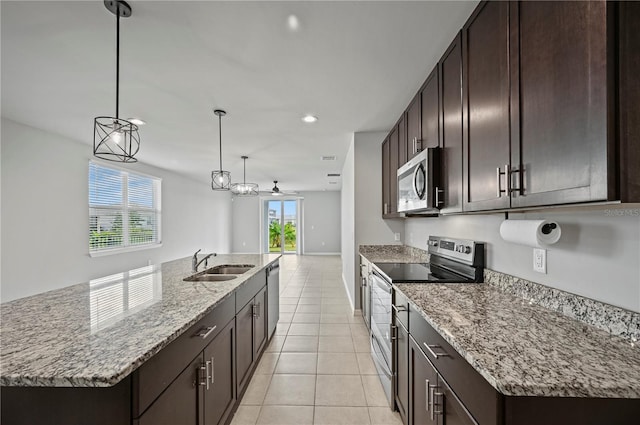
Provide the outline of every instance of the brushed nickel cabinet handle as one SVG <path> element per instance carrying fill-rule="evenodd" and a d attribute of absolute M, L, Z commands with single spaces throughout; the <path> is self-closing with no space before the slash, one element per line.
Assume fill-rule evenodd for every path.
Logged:
<path fill-rule="evenodd" d="M 210 361 L 211 363 L 211 377 L 210 382 L 211 380 L 211 385 L 213 385 L 215 381 L 215 360 L 214 356 L 212 356 Z"/>
<path fill-rule="evenodd" d="M 444 201 L 441 201 L 440 198 L 440 193 L 444 194 L 444 190 L 436 186 L 435 189 L 435 205 L 433 206 L 437 207 L 441 205 L 439 204 L 444 204 Z"/>
<path fill-rule="evenodd" d="M 506 191 L 505 190 L 501 188 L 501 175 L 502 175 L 506 174 L 500 169 L 502 168 L 498 167 L 496 169 L 497 189 L 496 193 L 498 198 L 502 197 L 502 193 L 506 193 Z"/>
<path fill-rule="evenodd" d="M 423 344 L 429 353 L 437 359 L 441 357 L 450 357 L 450 355 L 446 353 L 437 353 L 433 351 L 433 348 L 442 348 L 438 345 L 428 345 L 427 343 L 423 342 Z"/>
<path fill-rule="evenodd" d="M 425 406 L 426 412 L 429 412 L 430 411 L 429 406 L 429 387 L 430 389 L 429 380 L 427 379 L 425 379 Z"/>
<path fill-rule="evenodd" d="M 200 338 L 205 339 L 213 332 L 214 332 L 217 327 L 217 325 L 212 326 L 214 327 L 204 327 L 195 334 L 194 333 L 193 337 L 202 337 Z"/>

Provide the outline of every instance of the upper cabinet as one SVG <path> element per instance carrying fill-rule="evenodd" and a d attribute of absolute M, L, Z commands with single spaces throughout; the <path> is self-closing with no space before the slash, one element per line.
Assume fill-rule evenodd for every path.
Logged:
<path fill-rule="evenodd" d="M 503 174 L 510 164 L 509 69 L 509 12 L 510 2 L 488 2 L 480 5 L 463 28 L 462 33 L 463 79 L 463 142 L 464 192 L 463 207 L 464 211 L 481 210 L 510 207 L 509 196 Z"/>
<path fill-rule="evenodd" d="M 510 39 L 512 131 L 511 136 L 511 168 L 505 176 L 507 189 L 511 194 L 511 207 L 520 207 L 606 200 L 610 195 L 607 156 L 608 148 L 614 144 L 614 130 L 608 128 L 609 107 L 614 105 L 608 98 L 613 96 L 613 60 L 608 55 L 607 47 L 609 40 L 613 40 L 613 15 L 605 2 L 524 2 L 510 3 Z"/>
<path fill-rule="evenodd" d="M 397 212 L 398 197 L 397 188 L 397 170 L 402 164 L 399 159 L 403 152 L 400 146 L 400 134 L 403 132 L 404 120 L 400 120 L 394 127 L 383 143 L 382 148 L 382 212 L 383 218 L 399 218 L 403 215 Z"/>
<path fill-rule="evenodd" d="M 398 134 L 398 151 L 389 148 L 390 161 L 397 159 L 399 167 L 424 148 L 442 147 L 442 187 L 436 188 L 444 201 L 441 213 L 455 213 L 608 201 L 640 202 L 640 119 L 636 108 L 640 101 L 640 30 L 640 2 L 574 1 L 483 1 L 478 6 L 406 109 L 392 134 Z M 388 172 L 389 192 L 396 188 L 395 162 Z"/>

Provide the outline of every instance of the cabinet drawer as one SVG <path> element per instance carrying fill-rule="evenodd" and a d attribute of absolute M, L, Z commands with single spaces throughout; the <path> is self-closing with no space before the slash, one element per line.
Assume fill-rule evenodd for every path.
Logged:
<path fill-rule="evenodd" d="M 235 315 L 235 296 L 231 295 L 198 322 L 154 356 L 147 361 L 133 373 L 133 418 L 137 417 L 144 412 L 147 408 L 165 389 L 225 326 Z M 201 337 L 206 334 L 206 338 Z"/>
<path fill-rule="evenodd" d="M 240 312 L 245 305 L 254 298 L 257 293 L 266 285 L 266 271 L 262 269 L 236 290 L 236 296 L 235 311 L 236 313 Z"/>
<path fill-rule="evenodd" d="M 410 332 L 417 344 L 458 397 L 474 417 L 477 422 L 483 424 L 497 424 L 502 412 L 502 396 L 449 344 L 441 336 L 415 309 L 411 309 L 409 314 Z"/>
<path fill-rule="evenodd" d="M 408 300 L 399 290 L 394 290 L 394 294 L 393 309 L 395 316 L 398 321 L 403 324 L 406 329 L 410 328 L 409 327 L 409 305 Z"/>

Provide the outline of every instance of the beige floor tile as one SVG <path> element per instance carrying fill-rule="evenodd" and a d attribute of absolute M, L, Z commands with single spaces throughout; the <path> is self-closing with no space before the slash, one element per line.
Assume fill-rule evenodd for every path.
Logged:
<path fill-rule="evenodd" d="M 290 324 L 288 323 L 278 323 L 276 327 L 275 334 L 276 335 L 282 335 L 286 336 L 287 335 Z M 294 317 L 295 319 L 295 314 Z"/>
<path fill-rule="evenodd" d="M 286 336 L 282 335 L 275 335 L 271 340 L 269 344 L 266 349 L 266 352 L 280 352 L 286 339 Z"/>
<path fill-rule="evenodd" d="M 258 418 L 260 412 L 261 406 L 240 405 L 234 415 L 231 425 L 255 425 Z"/>
<path fill-rule="evenodd" d="M 314 419 L 314 425 L 370 425 L 370 420 L 368 410 L 366 407 L 340 407 L 318 406 L 315 408 Z"/>
<path fill-rule="evenodd" d="M 356 336 L 352 337 L 354 348 L 356 352 L 370 352 L 371 350 L 371 342 L 370 337 L 369 337 Z"/>
<path fill-rule="evenodd" d="M 353 336 L 363 337 L 364 338 L 368 338 L 369 336 L 369 331 L 365 325 L 363 324 L 350 324 L 350 329 Z"/>
<path fill-rule="evenodd" d="M 372 425 L 402 425 L 402 421 L 398 412 L 394 412 L 388 407 L 369 407 L 368 409 Z"/>
<path fill-rule="evenodd" d="M 285 305 L 297 305 L 299 301 L 299 298 L 297 297 L 286 297 L 280 296 L 279 301 L 280 306 Z"/>
<path fill-rule="evenodd" d="M 315 401 L 315 406 L 366 406 L 366 400 L 361 379 L 359 375 L 317 375 L 317 379 Z"/>
<path fill-rule="evenodd" d="M 290 286 L 284 291 L 280 294 L 284 297 L 292 297 L 290 298 L 296 297 L 300 297 L 300 296 L 302 292 L 302 288 L 294 288 Z"/>
<path fill-rule="evenodd" d="M 316 314 L 321 312 L 321 305 L 307 304 L 305 305 L 298 305 L 296 311 L 298 313 L 316 313 Z"/>
<path fill-rule="evenodd" d="M 390 405 L 384 392 L 382 385 L 378 376 L 374 375 L 361 375 L 362 381 L 365 389 L 365 393 L 368 406 L 379 406 L 381 407 Z"/>
<path fill-rule="evenodd" d="M 337 336 L 320 336 L 319 341 L 318 352 L 354 352 L 354 345 L 351 337 Z"/>
<path fill-rule="evenodd" d="M 348 302 L 345 296 L 335 297 L 329 297 L 324 295 L 323 294 L 321 303 L 324 305 L 339 305 L 348 306 Z"/>
<path fill-rule="evenodd" d="M 314 410 L 313 406 L 263 406 L 257 422 L 258 425 L 313 425 L 313 420 Z"/>
<path fill-rule="evenodd" d="M 244 395 L 241 401 L 241 405 L 262 405 L 271 379 L 272 375 L 259 375 L 255 374 L 252 378 Z"/>
<path fill-rule="evenodd" d="M 301 298 L 315 298 L 319 299 L 322 295 L 322 290 L 318 288 L 319 289 L 311 288 L 305 288 L 301 293 Z"/>
<path fill-rule="evenodd" d="M 319 332 L 319 324 L 297 323 L 292 323 L 289 329 L 288 336 L 317 336 Z"/>
<path fill-rule="evenodd" d="M 322 305 L 321 308 L 321 313 L 347 314 L 351 314 L 351 308 L 347 306 L 341 305 Z"/>
<path fill-rule="evenodd" d="M 282 352 L 318 352 L 318 336 L 287 336 L 286 340 L 282 348 Z"/>
<path fill-rule="evenodd" d="M 374 364 L 370 352 L 359 352 L 356 353 L 359 369 L 360 375 L 377 375 L 377 371 Z"/>
<path fill-rule="evenodd" d="M 265 405 L 300 405 L 313 406 L 314 402 L 316 375 L 293 375 L 277 374 L 272 377 L 264 402 Z"/>
<path fill-rule="evenodd" d="M 279 312 L 282 313 L 295 313 L 297 306 L 298 305 L 290 304 L 284 304 L 279 306 Z"/>
<path fill-rule="evenodd" d="M 302 305 L 317 305 L 321 304 L 321 299 L 316 297 L 306 297 L 304 296 L 299 299 L 299 304 Z"/>
<path fill-rule="evenodd" d="M 359 374 L 359 369 L 355 353 L 328 353 L 322 352 L 318 354 L 317 374 L 334 375 L 343 375 L 341 374 L 355 375 Z"/>
<path fill-rule="evenodd" d="M 292 323 L 320 323 L 321 316 L 320 313 L 295 313 L 292 320 Z"/>
<path fill-rule="evenodd" d="M 280 354 L 279 352 L 265 352 L 262 356 L 258 365 L 255 372 L 257 374 L 273 374 Z"/>
<path fill-rule="evenodd" d="M 320 323 L 325 323 L 332 324 L 341 323 L 346 324 L 350 323 L 350 319 L 348 315 L 344 314 L 321 313 L 320 316 Z M 295 315 L 294 318 L 295 320 Z"/>
<path fill-rule="evenodd" d="M 319 335 L 324 336 L 351 336 L 351 331 L 348 325 L 344 324 L 321 324 L 319 330 Z"/>
<path fill-rule="evenodd" d="M 360 312 L 356 313 L 358 314 L 351 314 L 349 315 L 350 319 L 350 323 L 356 323 L 360 324 L 365 325 L 364 319 L 363 318 Z"/>
<path fill-rule="evenodd" d="M 275 374 L 316 374 L 317 364 L 318 353 L 307 353 L 285 352 L 280 354 L 280 359 L 275 369 Z"/>
<path fill-rule="evenodd" d="M 280 312 L 279 314 L 279 318 L 278 323 L 290 323 L 292 319 L 293 315 L 293 313 Z"/>

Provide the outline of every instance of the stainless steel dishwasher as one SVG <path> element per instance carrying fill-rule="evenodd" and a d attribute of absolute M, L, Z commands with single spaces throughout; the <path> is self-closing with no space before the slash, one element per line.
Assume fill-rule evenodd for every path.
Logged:
<path fill-rule="evenodd" d="M 267 315 L 268 327 L 268 338 L 270 339 L 273 335 L 275 331 L 279 317 L 279 260 L 277 260 L 267 268 L 267 295 L 268 311 Z"/>

